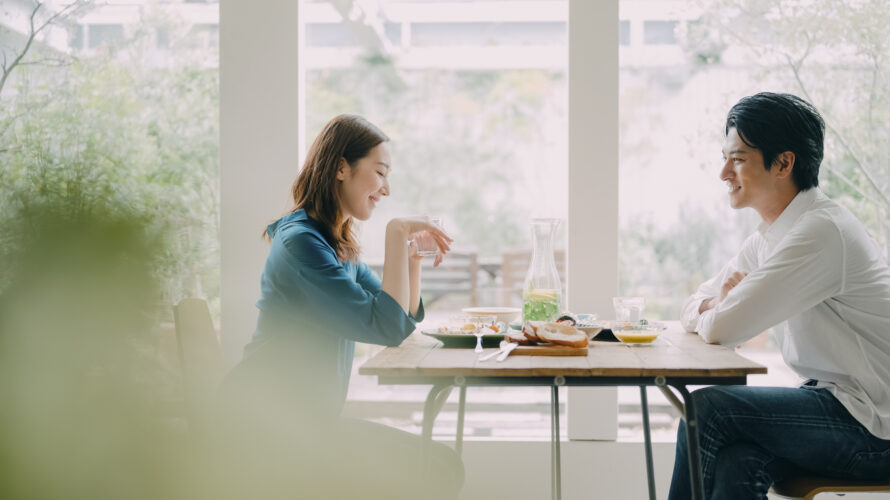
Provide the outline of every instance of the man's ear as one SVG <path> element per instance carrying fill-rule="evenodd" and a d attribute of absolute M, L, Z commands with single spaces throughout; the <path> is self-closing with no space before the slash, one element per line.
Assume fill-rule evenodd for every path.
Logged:
<path fill-rule="evenodd" d="M 341 158 L 338 166 L 337 175 L 337 180 L 342 181 L 348 178 L 349 173 L 351 173 L 351 168 L 345 158 Z"/>
<path fill-rule="evenodd" d="M 791 151 L 786 151 L 779 154 L 774 161 L 773 164 L 777 178 L 786 178 L 790 176 L 793 170 L 796 158 L 795 154 Z"/>

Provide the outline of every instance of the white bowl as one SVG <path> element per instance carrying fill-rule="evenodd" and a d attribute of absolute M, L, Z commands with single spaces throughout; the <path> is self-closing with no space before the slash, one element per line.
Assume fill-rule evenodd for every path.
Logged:
<path fill-rule="evenodd" d="M 522 310 L 520 308 L 510 307 L 471 307 L 462 309 L 462 313 L 473 315 L 492 315 L 496 317 L 496 321 L 501 322 L 508 326 L 511 321 L 518 319 L 521 315 Z"/>

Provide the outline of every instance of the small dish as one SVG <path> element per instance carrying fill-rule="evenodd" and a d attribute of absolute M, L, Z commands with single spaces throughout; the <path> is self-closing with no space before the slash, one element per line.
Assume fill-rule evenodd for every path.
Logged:
<path fill-rule="evenodd" d="M 622 324 L 621 326 L 613 325 L 611 329 L 614 336 L 621 342 L 630 346 L 640 346 L 649 345 L 658 338 L 663 328 L 656 325 L 646 325 L 636 324 L 628 325 Z"/>
<path fill-rule="evenodd" d="M 598 321 L 598 316 L 595 314 L 578 314 L 576 328 L 586 333 L 591 341 L 604 329 L 604 325 Z"/>

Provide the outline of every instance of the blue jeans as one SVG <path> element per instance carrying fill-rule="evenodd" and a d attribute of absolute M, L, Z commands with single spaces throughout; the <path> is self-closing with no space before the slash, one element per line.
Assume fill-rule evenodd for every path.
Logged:
<path fill-rule="evenodd" d="M 856 421 L 836 398 L 826 390 L 807 386 L 796 388 L 724 386 L 704 388 L 691 393 L 698 421 L 702 471 L 706 499 L 766 499 L 769 487 L 775 482 L 794 474 L 805 473 L 843 478 L 885 480 L 890 478 L 890 441 L 877 438 Z M 685 421 L 681 423 L 678 433 L 675 462 L 669 500 L 689 500 L 691 493 Z"/>

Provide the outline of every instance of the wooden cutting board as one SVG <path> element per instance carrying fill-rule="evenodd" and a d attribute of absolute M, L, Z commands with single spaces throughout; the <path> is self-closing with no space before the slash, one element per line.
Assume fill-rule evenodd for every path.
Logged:
<path fill-rule="evenodd" d="M 546 356 L 587 356 L 588 352 L 588 347 L 575 347 L 551 345 L 538 345 L 534 346 L 517 346 L 511 353 L 511 355 Z"/>

